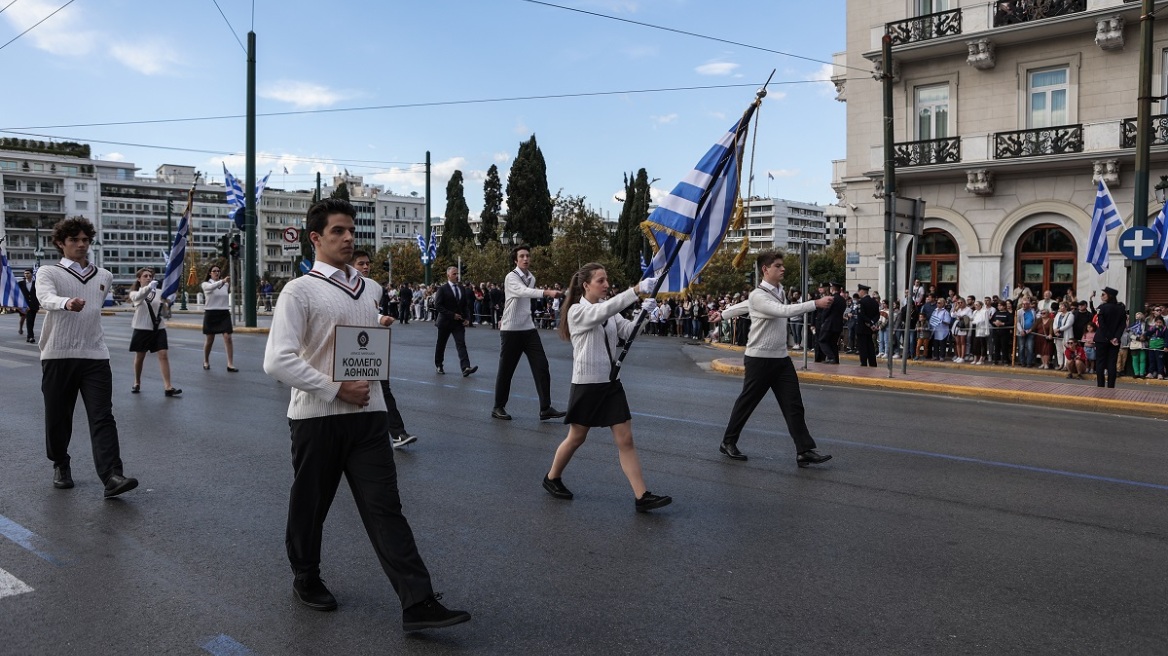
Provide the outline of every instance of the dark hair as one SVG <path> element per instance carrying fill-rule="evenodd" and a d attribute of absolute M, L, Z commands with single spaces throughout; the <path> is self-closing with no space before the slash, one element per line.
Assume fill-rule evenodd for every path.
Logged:
<path fill-rule="evenodd" d="M 517 264 L 518 253 L 523 250 L 527 250 L 530 254 L 531 249 L 529 245 L 524 244 L 520 244 L 512 248 L 510 256 L 513 264 Z"/>
<path fill-rule="evenodd" d="M 141 288 L 140 280 L 140 276 L 145 272 L 151 272 L 153 275 L 154 271 L 152 267 L 145 267 L 137 270 L 135 276 L 135 280 L 131 288 L 132 291 L 136 291 Z"/>
<path fill-rule="evenodd" d="M 363 256 L 367 258 L 372 259 L 370 254 L 364 250 L 358 249 L 353 251 L 351 261 L 355 261 Z"/>
<path fill-rule="evenodd" d="M 344 214 L 355 220 L 356 212 L 352 204 L 346 200 L 335 198 L 326 198 L 312 205 L 307 212 L 306 221 L 306 230 L 311 233 L 323 234 L 328 222 L 328 217 L 334 214 Z"/>
<path fill-rule="evenodd" d="M 603 271 L 604 267 L 601 263 L 592 262 L 582 266 L 572 277 L 560 309 L 561 319 L 558 329 L 560 337 L 565 340 L 570 340 L 571 336 L 567 318 L 569 309 L 583 297 L 584 293 L 583 284 L 591 281 L 596 271 Z"/>
<path fill-rule="evenodd" d="M 220 271 L 222 278 L 222 265 L 217 263 L 213 263 L 208 267 L 204 282 L 211 280 L 211 270 L 218 268 Z"/>
<path fill-rule="evenodd" d="M 776 259 L 781 260 L 784 256 L 776 250 L 764 250 L 759 253 L 756 259 L 756 265 L 761 269 L 762 267 L 771 266 Z"/>
<path fill-rule="evenodd" d="M 54 225 L 52 232 L 51 239 L 54 245 L 58 250 L 63 252 L 61 247 L 68 237 L 76 237 L 83 233 L 92 240 L 95 236 L 96 232 L 94 226 L 88 219 L 79 216 L 61 220 Z"/>

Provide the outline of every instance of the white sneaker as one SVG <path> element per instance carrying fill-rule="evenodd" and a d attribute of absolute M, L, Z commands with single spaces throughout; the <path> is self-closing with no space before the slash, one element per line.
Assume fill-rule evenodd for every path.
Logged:
<path fill-rule="evenodd" d="M 404 432 L 403 434 L 391 438 L 391 444 L 393 448 L 401 448 L 416 441 L 417 437 Z"/>

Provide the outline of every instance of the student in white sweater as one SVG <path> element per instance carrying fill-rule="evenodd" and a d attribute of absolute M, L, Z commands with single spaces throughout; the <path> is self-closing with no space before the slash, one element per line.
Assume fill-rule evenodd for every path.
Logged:
<path fill-rule="evenodd" d="M 780 286 L 784 272 L 781 254 L 774 251 L 762 251 L 756 261 L 762 275 L 762 283 L 749 294 L 747 300 L 727 308 L 721 313 L 724 318 L 750 314 L 751 324 L 744 358 L 745 370 L 743 389 L 735 403 L 719 451 L 731 459 L 744 461 L 748 458 L 737 449 L 740 434 L 751 414 L 768 391 L 774 393 L 785 419 L 788 431 L 795 443 L 798 467 L 825 462 L 832 456 L 818 454 L 804 418 L 804 410 L 796 370 L 787 350 L 787 323 L 789 318 L 829 307 L 833 296 L 825 296 L 817 300 L 789 305 Z"/>
<path fill-rule="evenodd" d="M 384 397 L 370 392 L 370 381 L 334 381 L 332 376 L 336 325 L 365 326 L 377 330 L 380 287 L 347 264 L 352 259 L 356 211 L 348 201 L 329 198 L 314 204 L 308 211 L 306 226 L 317 257 L 311 272 L 286 284 L 275 310 L 264 359 L 265 372 L 293 388 L 287 414 L 290 421 L 294 476 L 290 494 L 286 535 L 287 554 L 294 574 L 293 591 L 297 601 L 317 611 L 335 611 L 338 602 L 319 578 L 323 525 L 343 474 L 347 478 L 365 528 L 382 567 L 398 595 L 403 609 L 403 629 L 408 631 L 449 626 L 470 620 L 470 613 L 445 609 L 434 593 L 428 571 L 419 554 L 409 525 L 402 512 Z"/>
<path fill-rule="evenodd" d="M 591 427 L 611 427 L 621 466 L 635 494 L 635 511 L 644 512 L 671 504 L 671 497 L 651 494 L 646 487 L 631 431 L 631 414 L 619 374 L 613 374 L 614 352 L 619 339 L 630 337 L 635 325 L 618 314 L 637 301 L 637 288 L 631 288 L 605 302 L 609 286 L 605 269 L 599 263 L 588 263 L 573 275 L 563 306 L 564 319 L 559 329 L 561 337 L 573 343 L 573 369 L 571 391 L 565 423 L 569 424 L 568 435 L 557 449 L 550 469 L 542 484 L 548 493 L 559 499 L 572 499 L 573 495 L 562 482 L 562 474 L 576 450 L 583 444 Z M 644 294 L 652 291 L 656 279 L 644 279 L 639 286 Z"/>
<path fill-rule="evenodd" d="M 161 309 L 166 302 L 159 290 L 159 283 L 154 277 L 154 271 L 150 267 L 137 270 L 136 280 L 129 294 L 130 300 L 135 310 L 132 320 L 132 334 L 129 350 L 135 354 L 133 367 L 134 383 L 131 389 L 132 393 L 140 393 L 141 376 L 145 358 L 147 353 L 157 353 L 164 385 L 165 396 L 170 397 L 178 396 L 183 391 L 172 386 L 168 350 L 168 343 L 165 320 L 161 315 Z"/>
<path fill-rule="evenodd" d="M 124 476 L 117 427 L 112 411 L 112 373 L 101 323 L 101 309 L 112 282 L 112 273 L 88 262 L 88 251 L 95 233 L 93 225 L 86 219 L 78 217 L 61 220 L 53 228 L 52 241 L 63 256 L 58 264 L 39 268 L 37 279 L 37 295 L 42 307 L 48 314 L 41 334 L 42 390 L 44 395 L 47 457 L 54 463 L 54 487 L 65 490 L 74 487 L 68 451 L 77 396 L 81 394 L 87 414 L 95 468 L 105 487 L 104 497 L 114 497 L 137 487 L 138 480 Z"/>
<path fill-rule="evenodd" d="M 207 277 L 201 286 L 205 298 L 203 325 L 203 332 L 205 336 L 203 352 L 204 356 L 203 370 L 211 369 L 209 361 L 215 335 L 222 334 L 227 358 L 227 371 L 233 373 L 238 372 L 233 360 L 233 326 L 230 308 L 230 276 L 222 276 L 221 266 L 213 263 L 208 271 Z"/>

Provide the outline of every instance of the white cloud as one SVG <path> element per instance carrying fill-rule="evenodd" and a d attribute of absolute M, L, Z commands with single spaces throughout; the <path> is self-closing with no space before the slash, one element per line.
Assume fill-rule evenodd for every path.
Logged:
<path fill-rule="evenodd" d="M 412 190 L 424 191 L 425 183 L 425 166 L 412 166 L 410 167 L 394 167 L 388 171 L 376 173 L 365 177 L 366 182 L 377 184 L 382 184 L 398 193 L 407 193 Z M 443 161 L 431 163 L 431 187 L 435 198 L 444 197 L 445 186 L 455 170 L 464 170 L 464 178 L 477 173 L 468 171 L 466 167 L 467 159 L 463 157 L 453 157 Z M 500 176 L 505 180 L 505 173 L 500 171 Z M 479 172 L 484 178 L 486 172 Z"/>
<path fill-rule="evenodd" d="M 828 82 L 830 81 L 834 71 L 834 66 L 826 63 L 821 65 L 819 69 L 809 75 L 806 79 L 814 81 L 819 81 Z"/>
<path fill-rule="evenodd" d="M 98 40 L 98 32 L 83 29 L 79 26 L 86 23 L 80 8 L 70 5 L 39 25 L 24 37 L 30 39 L 35 47 L 56 55 L 69 56 L 80 56 L 92 52 Z M 3 16 L 15 29 L 18 34 L 30 28 L 60 7 L 59 3 L 46 0 L 27 0 L 7 7 Z"/>
<path fill-rule="evenodd" d="M 695 72 L 702 75 L 715 76 L 727 76 L 732 74 L 740 65 L 732 62 L 712 61 L 695 68 Z"/>
<path fill-rule="evenodd" d="M 291 104 L 300 109 L 327 107 L 347 98 L 349 94 L 330 89 L 326 86 L 309 82 L 288 80 L 280 80 L 264 86 L 258 93 L 261 97 Z"/>
<path fill-rule="evenodd" d="M 666 115 L 660 116 L 655 115 L 649 116 L 656 125 L 663 125 L 676 122 L 679 117 L 678 113 L 671 113 Z"/>
<path fill-rule="evenodd" d="M 511 156 L 508 152 L 496 152 L 493 157 L 495 162 L 500 163 L 505 163 L 511 160 Z"/>
<path fill-rule="evenodd" d="M 129 68 L 145 75 L 155 75 L 168 72 L 181 61 L 177 53 L 164 42 L 157 40 L 148 40 L 131 44 L 127 43 L 118 43 L 110 46 L 110 54 L 117 60 Z"/>
<path fill-rule="evenodd" d="M 111 153 L 98 156 L 100 160 L 108 161 L 121 162 L 126 160 L 125 155 L 117 152 Z"/>
<path fill-rule="evenodd" d="M 523 120 L 519 119 L 513 131 L 517 134 L 521 136 L 526 136 L 530 134 L 530 130 Z"/>

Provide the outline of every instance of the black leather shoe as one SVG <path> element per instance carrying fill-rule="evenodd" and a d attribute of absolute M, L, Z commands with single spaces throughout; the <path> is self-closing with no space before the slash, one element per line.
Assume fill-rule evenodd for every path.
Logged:
<path fill-rule="evenodd" d="M 470 612 L 446 609 L 440 602 L 442 594 L 438 593 L 421 602 L 413 605 L 403 611 L 403 631 L 415 631 L 434 628 L 443 628 L 469 621 L 471 617 Z"/>
<path fill-rule="evenodd" d="M 646 491 L 641 498 L 636 499 L 635 506 L 636 512 L 646 512 L 650 510 L 660 508 L 668 505 L 672 502 L 672 498 L 668 496 L 661 496 L 655 495 L 648 491 Z"/>
<path fill-rule="evenodd" d="M 174 388 L 165 390 L 165 396 L 172 397 L 180 395 L 183 391 L 179 388 Z"/>
<path fill-rule="evenodd" d="M 74 487 L 74 482 L 71 476 L 71 471 L 69 466 L 55 466 L 54 471 L 53 486 L 58 489 L 69 489 Z"/>
<path fill-rule="evenodd" d="M 543 486 L 546 491 L 553 496 L 559 499 L 565 499 L 569 500 L 573 498 L 573 494 L 562 482 L 562 478 L 550 479 L 545 475 L 543 482 Z"/>
<path fill-rule="evenodd" d="M 294 594 L 297 600 L 304 605 L 314 610 L 321 611 L 334 611 L 337 607 L 337 601 L 318 576 L 295 577 L 293 585 Z"/>
<path fill-rule="evenodd" d="M 114 497 L 134 489 L 139 485 L 137 479 L 115 474 L 110 476 L 105 485 L 104 497 L 109 498 Z"/>
<path fill-rule="evenodd" d="M 492 418 L 503 420 L 511 420 L 512 418 L 506 411 L 504 407 L 496 407 L 492 409 L 491 414 Z"/>
<path fill-rule="evenodd" d="M 442 375 L 446 374 L 442 365 L 437 365 L 436 368 L 436 374 Z"/>
<path fill-rule="evenodd" d="M 722 443 L 719 448 L 720 453 L 724 454 L 731 459 L 743 461 L 749 460 L 747 456 L 738 450 L 735 444 L 726 443 Z"/>
<path fill-rule="evenodd" d="M 463 369 L 462 372 L 463 377 L 467 377 L 474 373 L 478 370 L 478 366 L 474 366 Z"/>
<path fill-rule="evenodd" d="M 819 454 L 814 450 L 808 450 L 798 454 L 797 459 L 797 463 L 799 467 L 806 467 L 813 464 L 821 464 L 832 459 L 832 455 L 823 455 Z"/>
<path fill-rule="evenodd" d="M 565 417 L 567 412 L 558 410 L 550 406 L 549 407 L 540 411 L 539 417 L 540 421 Z"/>

